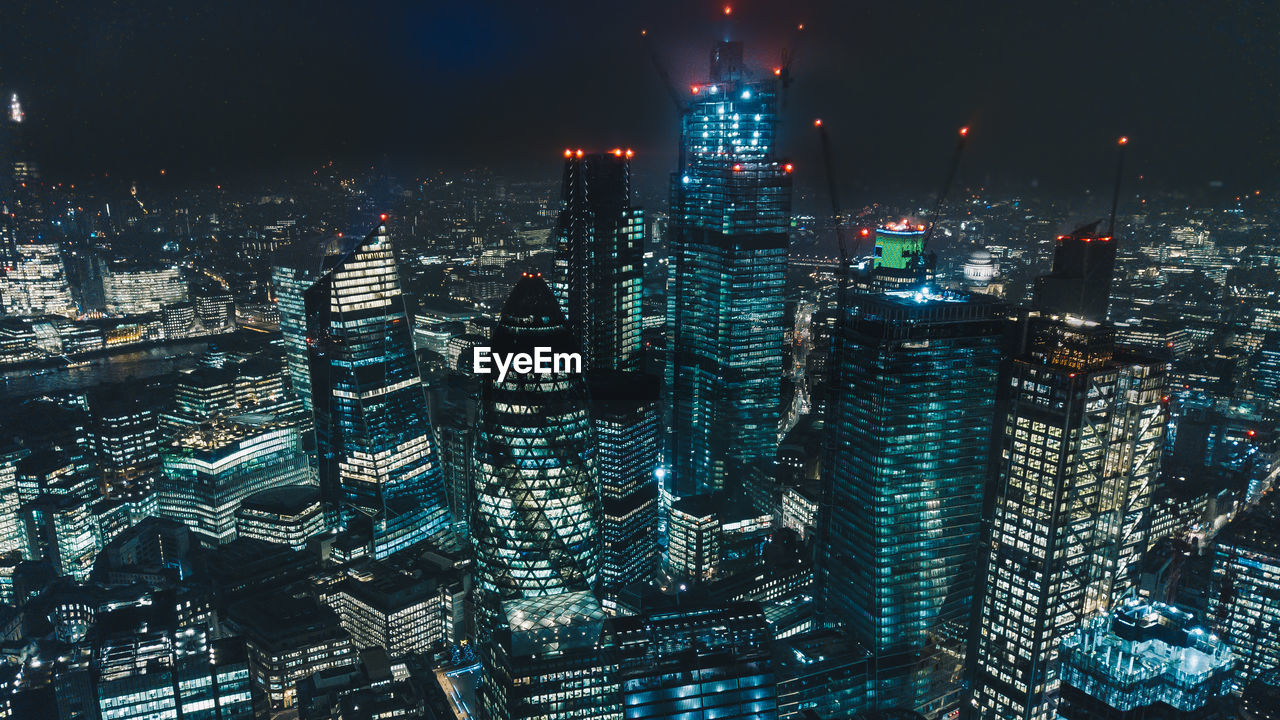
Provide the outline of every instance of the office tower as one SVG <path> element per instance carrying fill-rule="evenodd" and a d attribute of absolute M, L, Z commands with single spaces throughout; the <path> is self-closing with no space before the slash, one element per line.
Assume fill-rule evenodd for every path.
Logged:
<path fill-rule="evenodd" d="M 1190 720 L 1226 720 L 1232 717 L 1231 678 L 1236 659 L 1228 646 L 1197 623 L 1195 615 L 1164 603 L 1146 603 L 1132 596 L 1115 610 L 1088 618 L 1079 630 L 1061 640 L 1062 686 L 1058 717 L 1067 720 L 1124 720 L 1142 717 L 1175 717 Z"/>
<path fill-rule="evenodd" d="M 772 458 L 778 441 L 783 370 L 784 304 L 791 194 L 790 165 L 774 160 L 777 111 L 773 77 L 759 78 L 745 68 L 741 42 L 724 42 L 712 49 L 710 80 L 693 86 L 689 106 L 682 119 L 681 165 L 672 178 L 670 258 L 668 293 L 670 347 L 667 398 L 672 415 L 670 457 L 676 494 L 686 495 L 731 488 L 746 466 Z"/>
<path fill-rule="evenodd" d="M 1275 600 L 1280 594 L 1280 493 L 1273 492 L 1256 507 L 1234 521 L 1218 537 L 1213 550 L 1213 566 L 1209 597 L 1208 616 L 1217 632 L 1239 657 L 1235 686 L 1240 688 L 1263 673 L 1280 665 L 1280 604 Z"/>
<path fill-rule="evenodd" d="M 235 329 L 235 307 L 233 298 L 231 294 L 222 292 L 199 295 L 194 300 L 196 312 L 203 327 L 208 331 Z"/>
<path fill-rule="evenodd" d="M 1280 420 L 1280 332 L 1271 332 L 1266 335 L 1256 354 L 1251 368 L 1254 384 L 1255 405 L 1260 413 L 1268 419 Z"/>
<path fill-rule="evenodd" d="M 773 720 L 777 718 L 777 689 L 772 656 L 772 636 L 762 608 L 756 603 L 734 603 L 722 606 L 685 602 L 684 607 L 657 607 L 641 614 L 614 619 L 623 709 L 627 720 L 671 719 L 694 717 L 711 717 L 729 720 Z"/>
<path fill-rule="evenodd" d="M 639 373 L 594 373 L 588 376 L 591 399 L 591 412 L 596 442 L 596 472 L 601 500 L 600 529 L 601 550 L 599 590 L 605 598 L 614 597 L 624 586 L 647 583 L 653 579 L 658 563 L 658 533 L 659 491 L 655 472 L 659 464 L 659 382 L 656 377 Z"/>
<path fill-rule="evenodd" d="M 1051 272 L 1036 279 L 1033 291 L 1032 308 L 1047 313 L 1068 314 L 1099 322 L 1106 321 L 1109 307 L 1111 287 L 1115 269 L 1116 243 L 1113 237 L 1100 235 L 1097 230 L 1100 220 L 1057 238 Z"/>
<path fill-rule="evenodd" d="M 90 396 L 89 439 L 108 488 L 130 484 L 155 470 L 159 465 L 160 434 L 156 410 L 141 395 L 141 388 L 119 384 L 98 387 Z"/>
<path fill-rule="evenodd" d="M 622 699 L 619 691 L 615 650 L 606 615 L 592 594 L 586 591 L 572 591 L 507 600 L 502 603 L 503 622 L 485 648 L 487 677 L 479 693 L 484 715 L 492 720 L 533 720 L 537 718 L 561 718 L 565 720 L 623 720 Z"/>
<path fill-rule="evenodd" d="M 193 304 L 189 302 L 182 302 L 165 306 L 161 311 L 161 319 L 165 339 L 170 340 L 179 339 L 191 336 L 195 328 L 196 312 Z"/>
<path fill-rule="evenodd" d="M 24 503 L 32 501 L 43 495 L 70 495 L 89 502 L 98 496 L 98 488 L 95 479 L 87 470 L 80 459 L 53 448 L 44 448 L 32 451 L 20 461 L 17 467 L 17 484 L 19 499 Z"/>
<path fill-rule="evenodd" d="M 3 304 L 4 312 L 7 316 L 28 317 L 47 315 L 74 317 L 78 311 L 72 297 L 65 267 L 58 241 L 37 237 L 27 238 L 19 237 L 15 248 L 16 256 L 12 265 L 6 268 L 0 282 L 0 300 Z"/>
<path fill-rule="evenodd" d="M 88 579 L 95 557 L 100 549 L 95 536 L 90 501 L 70 494 L 42 494 L 35 499 L 23 504 L 21 512 L 25 525 L 30 558 L 48 561 L 58 575 L 70 577 L 81 583 Z"/>
<path fill-rule="evenodd" d="M 264 594 L 236 603 L 228 612 L 230 618 L 243 632 L 249 660 L 250 681 L 256 717 L 270 717 L 294 707 L 297 700 L 297 682 L 313 674 L 354 665 L 357 661 L 357 655 L 350 636 L 331 609 L 309 598 Z"/>
<path fill-rule="evenodd" d="M 297 242 L 285 248 L 274 257 L 272 267 L 272 287 L 280 320 L 280 327 L 285 354 L 284 363 L 290 387 L 294 394 L 301 398 L 307 411 L 313 412 L 313 398 L 311 386 L 310 353 L 308 343 L 308 318 L 305 294 L 322 272 L 323 247 L 311 243 Z"/>
<path fill-rule="evenodd" d="M 476 553 L 476 585 L 482 616 L 498 620 L 502 601 L 573 591 L 588 591 L 596 585 L 599 565 L 599 490 L 594 477 L 593 442 L 586 381 L 565 364 L 546 374 L 517 371 L 516 366 L 501 381 L 496 373 L 485 375 L 481 393 L 477 473 L 470 532 Z M 535 353 L 535 348 L 549 348 L 552 354 L 576 352 L 576 340 L 567 329 L 552 291 L 540 277 L 527 274 L 514 287 L 493 330 L 491 344 L 493 356 Z"/>
<path fill-rule="evenodd" d="M 931 716 L 959 703 L 959 680 L 975 588 L 983 497 L 1001 351 L 1003 307 L 984 296 L 969 296 L 921 288 L 857 295 L 834 337 L 832 387 L 828 403 L 818 559 L 815 575 L 820 616 L 828 624 L 840 624 L 875 656 L 875 683 L 872 707 L 914 709 Z"/>
<path fill-rule="evenodd" d="M 249 669 L 243 641 L 235 636 L 210 641 L 205 627 L 184 625 L 173 609 L 173 596 L 144 597 L 142 602 L 109 604 L 94 617 L 86 639 L 86 662 L 73 664 L 53 677 L 58 718 L 111 718 L 115 720 L 148 720 L 160 717 L 233 720 L 249 720 L 254 717 L 249 687 Z"/>
<path fill-rule="evenodd" d="M 9 557 L 15 554 L 26 555 L 28 550 L 25 524 L 20 512 L 22 502 L 18 486 L 18 464 L 30 453 L 26 447 L 8 447 L 0 451 L 0 557 Z"/>
<path fill-rule="evenodd" d="M 838 628 L 825 628 L 775 641 L 778 708 L 779 717 L 788 720 L 811 717 L 810 712 L 821 718 L 851 717 L 853 713 L 868 707 L 874 697 L 874 667 L 870 652 Z"/>
<path fill-rule="evenodd" d="M 633 152 L 620 150 L 592 155 L 566 150 L 561 196 L 562 206 L 554 232 L 556 277 L 553 286 L 571 332 L 580 341 L 587 369 L 639 371 L 640 367 L 644 222 L 642 210 L 630 206 L 630 163 Z"/>
<path fill-rule="evenodd" d="M 157 312 L 166 307 L 188 302 L 188 286 L 179 267 L 108 267 L 102 278 L 106 313 L 118 316 L 145 314 Z"/>
<path fill-rule="evenodd" d="M 236 512 L 236 537 L 250 538 L 287 545 L 295 550 L 304 550 L 308 538 L 323 533 L 326 529 L 317 486 L 312 485 L 287 485 L 260 491 L 245 498 Z"/>
<path fill-rule="evenodd" d="M 342 516 L 353 531 L 369 535 L 374 556 L 379 558 L 446 532 L 448 519 L 442 474 L 429 421 L 397 267 L 394 248 L 385 224 L 380 224 L 365 238 L 335 238 L 326 244 L 324 257 L 311 261 L 320 266 L 319 275 L 304 293 L 306 339 L 317 445 L 319 483 L 327 514 Z"/>
<path fill-rule="evenodd" d="M 340 617 L 343 627 L 351 634 L 353 643 L 357 648 L 382 647 L 392 659 L 416 653 L 429 653 L 442 649 L 450 637 L 448 617 L 454 593 L 462 589 L 437 577 L 418 577 L 376 563 L 356 569 L 354 577 L 348 577 L 326 593 L 325 601 Z"/>
<path fill-rule="evenodd" d="M 708 582 L 717 578 L 721 556 L 721 520 L 719 508 L 725 499 L 712 494 L 679 497 L 672 502 L 669 513 L 667 529 L 668 543 L 665 567 L 666 573 L 672 580 L 686 584 Z"/>
<path fill-rule="evenodd" d="M 436 426 L 440 449 L 440 455 L 447 494 L 451 524 L 459 538 L 469 535 L 469 512 L 476 483 L 477 417 L 477 408 L 474 402 L 459 406 L 449 406 L 444 412 L 441 420 Z"/>
<path fill-rule="evenodd" d="M 212 421 L 230 414 L 237 409 L 236 392 L 236 374 L 232 369 L 200 366 L 193 369 L 179 373 L 174 392 L 174 408 L 161 414 L 160 423 L 169 432 L 179 432 L 201 424 Z"/>
<path fill-rule="evenodd" d="M 1033 311 L 1012 328 L 1013 341 L 1001 371 L 988 513 L 990 540 L 985 559 L 983 597 L 970 652 L 976 712 L 983 718 L 1052 718 L 1058 698 L 1058 643 L 1088 615 L 1107 609 L 1139 584 L 1136 558 L 1144 551 L 1150 522 L 1151 484 L 1158 475 L 1166 412 L 1164 397 L 1166 381 L 1163 363 L 1123 354 L 1115 350 L 1111 327 L 1074 316 L 1045 316 Z"/>
<path fill-rule="evenodd" d="M 286 485 L 306 483 L 310 477 L 307 459 L 302 450 L 299 430 L 270 416 L 244 415 L 233 421 L 221 421 L 192 427 L 179 435 L 161 451 L 163 472 L 156 489 L 160 515 L 184 523 L 205 542 L 216 546 L 236 539 L 236 514 L 245 499 L 261 491 Z"/>

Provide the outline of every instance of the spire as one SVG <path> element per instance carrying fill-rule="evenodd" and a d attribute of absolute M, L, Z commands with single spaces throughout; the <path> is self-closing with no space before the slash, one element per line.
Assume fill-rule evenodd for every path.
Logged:
<path fill-rule="evenodd" d="M 25 115 L 23 111 L 17 93 L 12 93 L 9 105 L 9 118 L 11 122 L 18 123 L 23 122 Z"/>

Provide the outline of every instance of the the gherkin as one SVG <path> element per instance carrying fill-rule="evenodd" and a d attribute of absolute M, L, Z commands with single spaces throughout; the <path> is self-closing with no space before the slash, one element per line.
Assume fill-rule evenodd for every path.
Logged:
<path fill-rule="evenodd" d="M 486 376 L 482 390 L 478 464 L 471 527 L 477 562 L 476 582 L 481 612 L 487 617 L 495 616 L 501 601 L 592 589 L 597 575 L 599 496 L 593 473 L 593 450 L 587 391 L 580 367 L 553 367 L 550 373 L 510 371 L 500 382 L 496 371 Z M 527 275 L 514 287 L 492 332 L 491 349 L 494 358 L 514 353 L 580 353 L 549 286 L 539 276 Z"/>

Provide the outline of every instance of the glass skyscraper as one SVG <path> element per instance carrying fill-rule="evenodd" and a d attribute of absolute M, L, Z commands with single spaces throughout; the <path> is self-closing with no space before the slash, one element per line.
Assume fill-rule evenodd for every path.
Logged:
<path fill-rule="evenodd" d="M 593 373 L 589 378 L 592 408 L 591 412 L 596 441 L 596 471 L 601 499 L 600 532 L 601 536 L 600 591 L 607 599 L 628 585 L 652 581 L 658 562 L 658 534 L 659 490 L 655 474 L 660 460 L 659 432 L 658 381 L 656 377 L 639 373 Z"/>
<path fill-rule="evenodd" d="M 476 554 L 475 580 L 478 610 L 485 624 L 501 619 L 503 601 L 594 589 L 599 569 L 599 490 L 594 477 L 593 438 L 585 378 L 571 368 L 560 367 L 547 374 L 513 369 L 501 380 L 496 372 L 485 376 L 481 392 L 477 470 L 470 531 Z M 575 353 L 576 341 L 568 329 L 552 291 L 541 277 L 526 274 L 514 287 L 493 330 L 491 341 L 492 354 L 534 353 L 536 347 L 550 348 L 551 353 Z"/>
<path fill-rule="evenodd" d="M 1003 306 L 983 296 L 967 296 L 921 289 L 858 296 L 834 335 L 832 389 L 827 409 L 827 446 L 817 578 L 820 614 L 829 624 L 843 624 L 852 637 L 874 653 L 875 679 L 870 707 L 914 709 L 931 716 L 959 702 L 959 678 L 975 587 L 983 494 L 1001 348 Z"/>
<path fill-rule="evenodd" d="M 670 449 L 675 492 L 682 495 L 724 489 L 742 475 L 741 468 L 773 458 L 778 441 L 784 342 L 784 294 L 791 198 L 790 165 L 775 159 L 776 96 L 772 74 L 763 80 L 745 68 L 741 42 L 724 42 L 712 50 L 710 80 L 692 86 L 690 103 L 682 121 L 681 164 L 672 179 L 668 293 L 670 358 L 667 370 L 667 397 L 672 414 Z"/>
<path fill-rule="evenodd" d="M 310 389 L 315 418 L 319 484 L 327 515 L 347 525 L 350 531 L 369 534 L 373 556 L 380 558 L 420 541 L 443 535 L 448 525 L 442 473 L 437 457 L 391 239 L 383 222 L 364 238 L 334 237 L 310 254 L 306 245 L 296 249 L 301 261 L 277 265 L 276 276 L 291 382 L 296 392 L 303 381 Z M 296 368 L 299 348 L 306 346 L 307 372 L 304 381 Z M 300 291 L 305 324 L 298 321 L 296 300 Z M 301 344 L 296 334 L 305 329 Z"/>
<path fill-rule="evenodd" d="M 1000 379 L 989 524 L 984 590 L 971 656 L 975 707 L 980 718 L 1052 719 L 1059 698 L 1059 640 L 1078 629 L 1084 617 L 1110 608 L 1137 580 L 1137 561 L 1144 550 L 1150 524 L 1151 484 L 1157 476 L 1166 416 L 1164 363 L 1124 355 L 1116 351 L 1110 326 L 1073 316 L 1047 316 L 1033 312 L 1019 322 Z"/>
<path fill-rule="evenodd" d="M 555 230 L 556 252 L 556 274 L 554 289 L 571 332 L 581 341 L 586 366 L 591 369 L 639 371 L 641 351 L 644 218 L 641 210 L 630 205 L 630 162 L 633 151 L 617 149 L 610 153 L 590 154 L 566 149 L 560 213 Z"/>

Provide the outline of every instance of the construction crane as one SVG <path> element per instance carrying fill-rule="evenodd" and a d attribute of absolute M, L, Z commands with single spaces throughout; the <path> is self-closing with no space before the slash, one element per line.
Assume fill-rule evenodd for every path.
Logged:
<path fill-rule="evenodd" d="M 802 23 L 797 26 L 797 30 L 788 46 L 784 46 L 781 50 L 779 66 L 774 68 L 774 75 L 779 78 L 780 84 L 781 105 L 784 109 L 787 104 L 788 90 L 793 79 L 791 68 L 799 42 L 800 34 L 806 26 Z"/>
<path fill-rule="evenodd" d="M 1123 172 L 1125 153 L 1129 140 L 1127 136 L 1121 136 L 1117 141 L 1117 164 L 1108 229 L 1108 236 L 1114 239 L 1115 233 L 1115 225 L 1118 202 Z"/>
<path fill-rule="evenodd" d="M 835 177 L 833 155 L 829 135 L 825 125 L 821 119 L 815 119 L 814 126 L 818 131 L 821 144 L 825 173 L 831 205 L 831 216 L 837 241 L 839 256 L 839 281 L 837 303 L 840 313 L 845 310 L 847 303 L 848 283 L 851 265 L 851 256 L 841 224 L 841 207 L 838 191 L 838 184 Z M 858 244 L 853 247 L 855 252 L 860 248 L 861 240 L 870 234 L 865 228 L 859 234 Z"/>
<path fill-rule="evenodd" d="M 926 249 L 940 220 L 940 214 L 947 196 L 954 181 L 969 133 L 969 126 L 959 128 L 957 141 L 950 165 L 942 187 L 936 199 L 930 217 L 930 222 L 921 246 L 921 257 Z"/>

